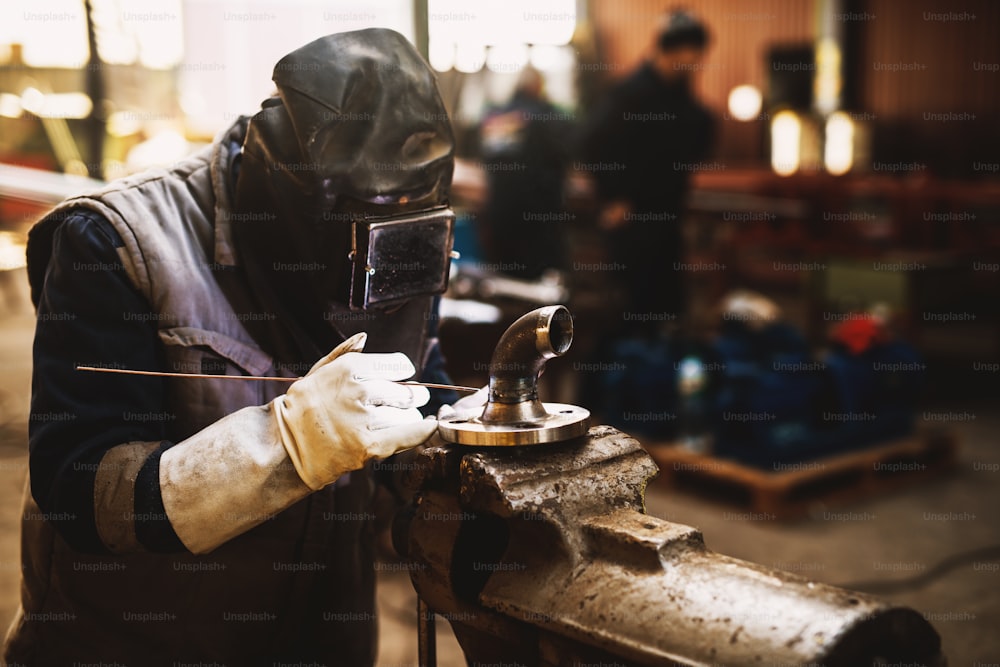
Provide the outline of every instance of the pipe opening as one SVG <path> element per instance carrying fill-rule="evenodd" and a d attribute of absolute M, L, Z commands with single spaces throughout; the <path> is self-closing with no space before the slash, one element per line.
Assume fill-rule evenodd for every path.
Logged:
<path fill-rule="evenodd" d="M 553 315 L 550 320 L 548 330 L 549 344 L 556 356 L 562 356 L 569 348 L 573 339 L 573 324 L 572 317 L 567 309 L 560 307 Z"/>

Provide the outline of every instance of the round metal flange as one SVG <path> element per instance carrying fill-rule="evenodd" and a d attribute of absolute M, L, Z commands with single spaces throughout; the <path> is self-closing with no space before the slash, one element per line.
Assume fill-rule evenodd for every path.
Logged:
<path fill-rule="evenodd" d="M 444 440 L 464 445 L 487 446 L 517 446 L 542 444 L 567 440 L 584 435 L 588 431 L 590 413 L 586 409 L 573 405 L 557 403 L 542 403 L 549 415 L 544 419 L 537 422 L 525 422 L 506 424 L 487 424 L 479 420 L 482 408 L 466 413 L 459 413 L 439 421 L 438 432 Z"/>

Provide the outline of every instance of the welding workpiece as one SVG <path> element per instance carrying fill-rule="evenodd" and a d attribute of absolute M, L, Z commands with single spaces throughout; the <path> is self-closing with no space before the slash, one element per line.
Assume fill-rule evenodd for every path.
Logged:
<path fill-rule="evenodd" d="M 486 405 L 440 419 L 439 433 L 445 441 L 468 445 L 491 446 L 516 446 L 541 444 L 571 439 L 586 434 L 590 413 L 577 406 L 558 403 L 542 403 L 538 397 L 537 380 L 548 359 L 565 355 L 573 340 L 573 321 L 568 309 L 558 304 L 536 309 L 522 316 L 507 329 L 495 347 L 489 367 L 489 393 Z"/>
<path fill-rule="evenodd" d="M 546 667 L 592 664 L 627 666 L 739 666 L 743 665 L 853 667 L 889 664 L 946 665 L 937 632 L 918 612 L 868 596 L 711 552 L 697 529 L 646 515 L 644 504 L 645 489 L 658 467 L 635 439 L 609 426 L 595 426 L 577 437 L 533 446 L 472 447 L 450 444 L 426 448 L 418 456 L 407 485 L 418 490 L 411 505 L 397 517 L 393 537 L 397 550 L 408 559 L 412 582 L 420 599 L 420 665 L 434 666 L 434 613 L 448 620 L 470 666 L 492 664 Z M 527 323 L 508 340 L 491 365 L 491 406 L 479 418 L 486 434 L 494 415 L 516 414 L 518 419 L 535 419 L 533 400 L 511 401 L 510 396 L 531 396 L 526 380 L 534 370 L 505 377 L 502 364 L 514 357 L 527 366 L 545 362 L 520 358 L 523 342 L 533 314 Z M 569 322 L 562 314 L 548 321 L 548 339 L 557 355 L 568 346 Z"/>

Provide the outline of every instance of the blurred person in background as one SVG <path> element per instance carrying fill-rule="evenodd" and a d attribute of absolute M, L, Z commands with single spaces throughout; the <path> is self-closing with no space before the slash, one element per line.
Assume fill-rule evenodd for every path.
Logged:
<path fill-rule="evenodd" d="M 672 328 L 682 322 L 686 310 L 683 272 L 677 265 L 683 261 L 681 221 L 692 171 L 708 153 L 713 140 L 714 122 L 708 110 L 696 99 L 692 90 L 693 73 L 699 70 L 710 40 L 707 28 L 691 13 L 678 10 L 667 14 L 642 65 L 611 89 L 589 118 L 583 132 L 581 157 L 594 177 L 599 206 L 598 222 L 609 240 L 609 260 L 623 265 L 620 271 L 627 294 L 622 319 L 629 323 L 625 330 Z M 650 324 L 646 328 L 635 322 Z"/>
<path fill-rule="evenodd" d="M 573 217 L 564 207 L 563 187 L 565 175 L 571 156 L 572 116 L 550 102 L 544 92 L 544 78 L 539 71 L 529 66 L 522 70 L 510 102 L 486 114 L 479 128 L 479 146 L 482 162 L 487 174 L 487 193 L 483 211 L 482 237 L 487 261 L 504 273 L 515 277 L 536 280 L 548 269 L 566 269 L 567 241 L 566 227 Z"/>
<path fill-rule="evenodd" d="M 370 463 L 420 445 L 435 432 L 436 422 L 421 415 L 435 409 L 427 388 L 397 383 L 413 376 L 430 381 L 445 381 L 434 329 L 437 294 L 443 291 L 451 242 L 446 206 L 453 168 L 454 138 L 431 70 L 401 34 L 372 29 L 323 37 L 285 56 L 273 69 L 277 91 L 254 116 L 241 118 L 209 147 L 169 169 L 148 171 L 62 203 L 33 228 L 28 245 L 29 279 L 37 312 L 30 430 L 30 484 L 22 520 L 23 597 L 3 652 L 8 664 L 257 665 L 279 662 L 374 665 L 376 652 L 372 503 L 375 473 L 392 469 Z M 163 371 L 179 378 L 79 372 L 78 365 Z M 367 228 L 372 219 L 396 222 L 397 244 L 386 248 Z M 190 378 L 190 374 L 300 378 L 295 382 Z M 388 254 L 370 268 L 359 244 Z"/>

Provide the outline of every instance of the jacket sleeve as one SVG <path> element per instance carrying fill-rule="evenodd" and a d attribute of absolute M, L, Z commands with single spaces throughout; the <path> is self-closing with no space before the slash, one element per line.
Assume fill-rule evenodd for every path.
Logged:
<path fill-rule="evenodd" d="M 98 553 L 141 550 L 168 552 L 184 549 L 164 511 L 159 484 L 159 458 L 170 443 L 164 440 L 165 425 L 172 417 L 164 412 L 162 380 L 154 377 L 103 374 L 76 370 L 77 365 L 106 366 L 121 368 L 157 368 L 160 364 L 154 313 L 126 277 L 117 249 L 123 244 L 111 225 L 96 213 L 79 209 L 63 215 L 52 237 L 51 253 L 39 295 L 33 353 L 32 399 L 29 426 L 31 493 L 46 517 L 76 550 Z"/>

